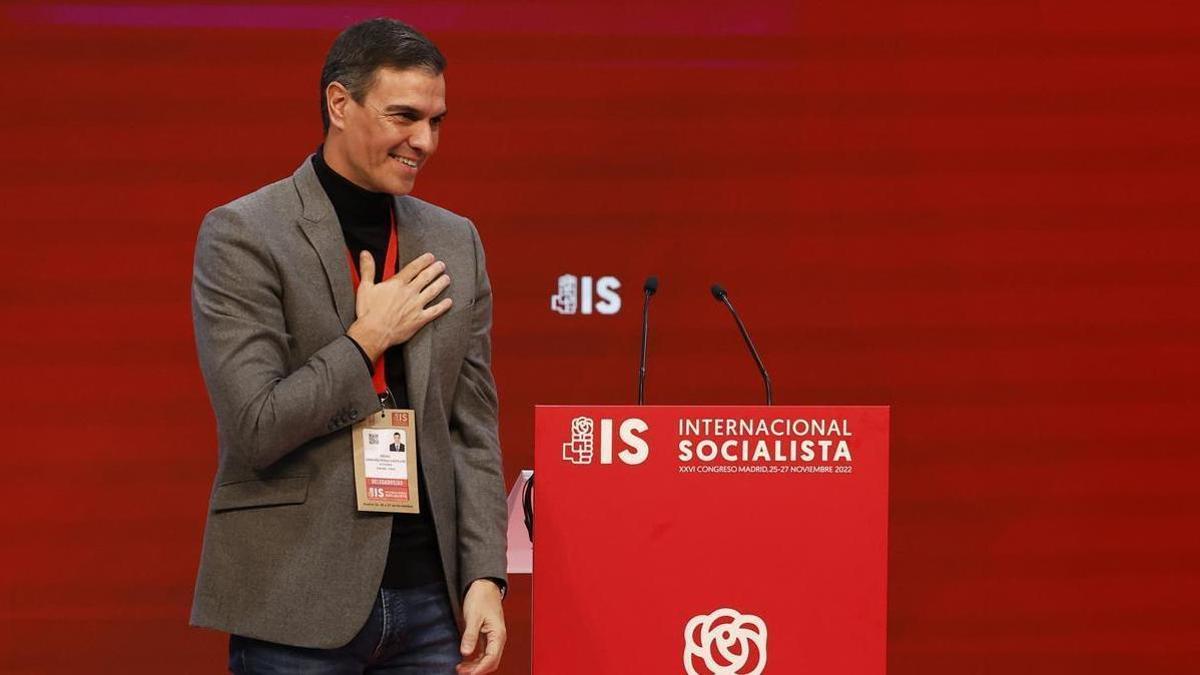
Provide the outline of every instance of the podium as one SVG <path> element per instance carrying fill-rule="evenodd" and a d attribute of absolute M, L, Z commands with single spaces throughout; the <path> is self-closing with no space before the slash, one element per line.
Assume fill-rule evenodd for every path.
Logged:
<path fill-rule="evenodd" d="M 538 406 L 535 412 L 533 629 L 533 674 L 538 675 L 723 675 L 796 674 L 883 675 L 886 666 L 887 514 L 889 408 L 853 406 Z"/>

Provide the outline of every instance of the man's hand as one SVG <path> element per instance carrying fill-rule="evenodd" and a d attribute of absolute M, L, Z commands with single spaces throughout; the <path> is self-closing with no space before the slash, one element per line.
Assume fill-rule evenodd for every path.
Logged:
<path fill-rule="evenodd" d="M 360 256 L 360 282 L 356 292 L 356 319 L 347 332 L 362 348 L 373 363 L 389 347 L 406 342 L 427 323 L 449 310 L 452 302 L 449 297 L 431 306 L 426 306 L 450 284 L 450 278 L 444 274 L 445 264 L 429 253 L 421 255 L 382 283 L 375 284 L 375 262 L 370 252 L 363 250 Z"/>
<path fill-rule="evenodd" d="M 457 672 L 461 675 L 483 675 L 497 670 L 506 640 L 506 631 L 503 615 L 501 591 L 495 582 L 485 579 L 477 579 L 470 585 L 463 603 L 465 629 L 460 648 L 464 661 L 457 666 Z"/>

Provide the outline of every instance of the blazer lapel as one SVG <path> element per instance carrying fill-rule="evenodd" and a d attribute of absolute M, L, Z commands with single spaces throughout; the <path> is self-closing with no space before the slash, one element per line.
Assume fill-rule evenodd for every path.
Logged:
<path fill-rule="evenodd" d="M 410 402 L 420 418 L 426 402 L 430 376 L 432 345 L 432 326 L 426 325 L 413 336 L 404 346 L 403 350 L 405 361 L 406 381 Z M 399 265 L 401 269 L 418 256 L 430 249 L 422 224 L 407 207 L 407 200 L 403 197 L 398 197 L 393 201 L 396 216 L 399 251 Z"/>
<path fill-rule="evenodd" d="M 310 159 L 305 161 L 292 177 L 303 206 L 303 216 L 298 225 L 320 258 L 333 298 L 336 310 L 344 329 L 348 329 L 355 318 L 355 290 L 352 286 L 345 242 L 336 214 L 318 179 Z"/>

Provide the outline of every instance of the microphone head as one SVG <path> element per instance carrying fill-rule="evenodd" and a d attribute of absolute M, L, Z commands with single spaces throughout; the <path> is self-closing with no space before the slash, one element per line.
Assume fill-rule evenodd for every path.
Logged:
<path fill-rule="evenodd" d="M 713 284 L 710 289 L 713 296 L 717 301 L 724 301 L 725 297 L 727 296 L 727 292 L 722 285 L 718 284 Z"/>
<path fill-rule="evenodd" d="M 644 287 L 644 292 L 649 295 L 654 295 L 658 289 L 659 281 L 657 276 L 652 275 L 645 280 Z"/>

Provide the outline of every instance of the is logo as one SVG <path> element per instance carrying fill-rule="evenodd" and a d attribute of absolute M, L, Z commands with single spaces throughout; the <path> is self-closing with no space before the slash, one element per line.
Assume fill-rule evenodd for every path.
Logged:
<path fill-rule="evenodd" d="M 616 314 L 621 309 L 621 299 L 617 291 L 621 286 L 620 281 L 612 276 L 603 276 L 596 280 L 589 276 L 578 277 L 570 274 L 558 276 L 556 293 L 551 296 L 551 308 L 554 312 L 565 315 L 583 314 L 588 316 L 594 312 L 606 315 Z"/>
<path fill-rule="evenodd" d="M 761 618 L 726 608 L 721 608 L 707 615 L 699 615 L 692 618 L 685 627 L 683 661 L 686 672 L 690 675 L 761 675 L 767 662 L 767 626 Z"/>
<path fill-rule="evenodd" d="M 563 459 L 574 464 L 591 464 L 593 457 L 593 450 L 594 424 L 592 418 L 581 416 L 572 420 L 571 429 L 571 440 L 563 445 Z"/>
<path fill-rule="evenodd" d="M 641 435 L 649 429 L 648 423 L 638 418 L 630 418 L 622 420 L 614 436 L 614 419 L 599 418 L 599 464 L 614 464 L 614 438 L 618 436 L 623 446 L 615 455 L 623 464 L 636 465 L 643 463 L 649 457 L 649 445 Z M 581 416 L 573 419 L 571 423 L 570 441 L 563 443 L 563 459 L 573 464 L 591 464 L 595 455 L 596 436 L 595 422 L 591 417 Z"/>

